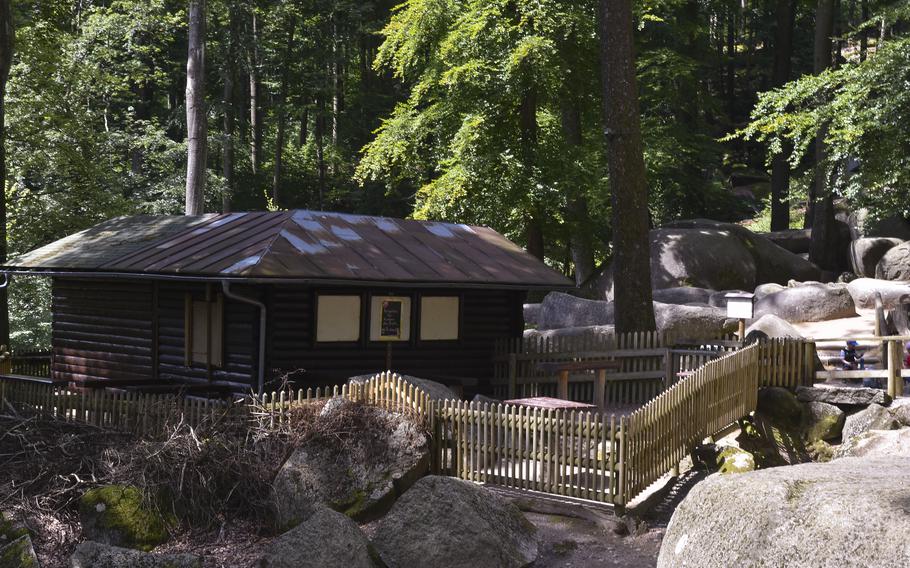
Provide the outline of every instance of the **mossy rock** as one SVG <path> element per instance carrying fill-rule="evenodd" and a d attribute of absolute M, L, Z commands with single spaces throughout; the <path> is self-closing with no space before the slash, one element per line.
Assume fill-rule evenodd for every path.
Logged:
<path fill-rule="evenodd" d="M 814 461 L 823 463 L 831 461 L 833 458 L 836 450 L 829 444 L 823 440 L 817 440 L 810 445 L 808 449 L 810 455 Z"/>
<path fill-rule="evenodd" d="M 148 551 L 167 540 L 169 536 L 167 528 L 168 522 L 173 523 L 174 519 L 167 519 L 143 498 L 142 492 L 135 487 L 110 485 L 87 491 L 80 500 L 79 506 L 83 532 L 87 539 L 105 544 Z"/>
<path fill-rule="evenodd" d="M 25 535 L 29 535 L 28 529 L 22 524 L 12 520 L 2 513 L 0 513 L 0 548 Z"/>
<path fill-rule="evenodd" d="M 29 535 L 25 534 L 5 545 L 0 544 L 0 568 L 38 568 L 39 564 Z"/>
<path fill-rule="evenodd" d="M 728 446 L 723 449 L 718 456 L 719 472 L 723 474 L 738 473 L 742 473 L 756 470 L 756 462 L 755 458 L 751 453 L 736 447 Z"/>
<path fill-rule="evenodd" d="M 786 389 L 779 387 L 766 387 L 759 390 L 757 408 L 757 412 L 768 419 L 775 426 L 786 429 L 798 429 L 802 426 L 804 415 L 804 408 L 793 393 Z"/>
<path fill-rule="evenodd" d="M 818 402 L 811 402 L 806 404 L 808 422 L 806 430 L 806 440 L 810 445 L 815 442 L 821 440 L 834 440 L 840 437 L 845 421 L 846 414 L 839 408 L 826 403 Z"/>

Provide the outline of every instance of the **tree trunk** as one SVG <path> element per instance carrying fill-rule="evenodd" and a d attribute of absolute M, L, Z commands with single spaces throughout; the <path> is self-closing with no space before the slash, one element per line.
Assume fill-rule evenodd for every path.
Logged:
<path fill-rule="evenodd" d="M 727 65 L 726 70 L 726 85 L 725 92 L 727 100 L 728 117 L 731 123 L 735 123 L 735 103 L 736 99 L 735 90 L 735 77 L 736 59 L 735 42 L 736 12 L 736 0 L 728 0 L 728 16 L 727 21 L 726 44 Z"/>
<path fill-rule="evenodd" d="M 189 31 L 186 88 L 187 148 L 186 204 L 185 211 L 187 215 L 198 215 L 203 213 L 207 149 L 207 131 L 205 101 L 205 37 L 206 33 L 205 10 L 205 0 L 189 0 Z"/>
<path fill-rule="evenodd" d="M 524 177 L 530 191 L 535 179 L 534 170 L 536 159 L 538 138 L 537 105 L 537 97 L 536 88 L 532 79 L 526 78 L 524 90 L 519 107 L 519 125 L 522 167 L 524 171 Z M 543 260 L 545 255 L 545 248 L 543 207 L 532 197 L 529 209 L 526 213 L 526 229 L 527 251 L 537 258 Z M 523 72 L 530 78 L 531 70 L 524 68 Z"/>
<path fill-rule="evenodd" d="M 859 58 L 861 62 L 865 61 L 867 57 L 868 45 L 868 28 L 861 30 Z M 868 0 L 861 0 L 860 4 L 861 18 L 861 22 L 867 22 L 869 19 L 869 13 Z"/>
<path fill-rule="evenodd" d="M 318 175 L 317 190 L 317 208 L 321 210 L 323 208 L 326 185 L 326 165 L 324 157 L 325 108 L 324 96 L 320 93 L 317 98 L 316 105 L 316 113 L 314 123 L 314 133 Z"/>
<path fill-rule="evenodd" d="M 283 164 L 283 154 L 285 145 L 287 122 L 287 95 L 289 79 L 289 71 L 294 47 L 296 23 L 296 18 L 292 16 L 289 26 L 285 48 L 281 81 L 277 105 L 277 129 L 272 186 L 272 199 L 275 206 L 279 205 L 281 199 L 279 195 Z"/>
<path fill-rule="evenodd" d="M 306 145 L 308 137 L 308 123 L 309 117 L 308 108 L 304 107 L 302 111 L 302 115 L 300 119 L 300 124 L 298 144 L 301 147 Z"/>
<path fill-rule="evenodd" d="M 343 109 L 343 84 L 340 40 L 339 35 L 337 18 L 333 13 L 332 20 L 332 61 L 331 65 L 332 87 L 332 119 L 331 142 L 333 146 L 337 146 L 339 139 L 339 123 L 340 113 Z"/>
<path fill-rule="evenodd" d="M 648 198 L 646 175 L 642 151 L 640 117 L 633 48 L 633 28 L 631 0 L 600 0 L 600 37 L 604 119 L 610 184 L 612 193 L 614 300 L 616 308 L 615 323 L 617 332 L 646 331 L 655 329 L 651 287 Z"/>
<path fill-rule="evenodd" d="M 774 87 L 780 87 L 788 81 L 791 71 L 791 61 L 793 49 L 793 30 L 795 18 L 796 4 L 795 0 L 776 0 L 776 29 L 774 43 L 774 57 L 772 78 Z M 790 219 L 789 187 L 790 181 L 790 172 L 787 156 L 790 150 L 789 145 L 785 144 L 781 152 L 773 156 L 772 161 L 771 184 L 771 230 L 776 231 L 789 229 Z"/>
<path fill-rule="evenodd" d="M 249 69 L 250 117 L 251 170 L 254 175 L 259 174 L 262 155 L 262 125 L 261 102 L 261 88 L 259 68 L 260 64 L 259 47 L 259 22 L 255 7 L 251 12 L 251 34 L 248 58 Z"/>
<path fill-rule="evenodd" d="M 570 194 L 567 198 L 567 218 L 569 222 L 571 234 L 570 241 L 570 248 L 576 283 L 579 287 L 593 274 L 595 269 L 594 248 L 590 230 L 591 221 L 588 210 L 588 202 L 583 188 L 573 187 Z M 561 111 L 562 127 L 567 144 L 579 150 L 583 143 L 582 134 L 581 116 L 577 99 L 563 102 Z M 571 93 L 570 88 L 566 88 L 566 93 Z"/>
<path fill-rule="evenodd" d="M 822 124 L 815 141 L 815 153 L 814 206 L 812 210 L 812 236 L 810 248 L 810 260 L 824 270 L 833 271 L 838 269 L 838 251 L 832 245 L 836 230 L 833 207 L 833 198 L 826 169 L 827 148 L 824 140 L 827 132 L 827 124 Z M 818 0 L 816 18 L 814 49 L 814 74 L 820 74 L 832 65 L 832 39 L 834 16 L 834 0 Z"/>
<path fill-rule="evenodd" d="M 222 213 L 229 213 L 232 208 L 232 199 L 235 189 L 235 156 L 236 104 L 237 100 L 236 83 L 238 72 L 236 65 L 239 41 L 239 24 L 236 5 L 232 3 L 228 6 L 231 11 L 229 18 L 229 28 L 227 36 L 227 59 L 224 63 L 222 71 L 223 75 L 223 131 L 222 154 L 222 173 L 225 180 L 225 191 L 222 197 Z"/>
<path fill-rule="evenodd" d="M 0 189 L 5 189 L 7 176 L 6 157 L 5 116 L 5 104 L 6 86 L 11 65 L 14 46 L 14 26 L 13 26 L 10 0 L 0 0 Z M 9 310 L 8 305 L 8 288 L 4 287 L 0 289 L 0 345 L 10 346 Z M 7 211 L 5 191 L 0 191 L 0 264 L 6 264 L 8 254 Z"/>

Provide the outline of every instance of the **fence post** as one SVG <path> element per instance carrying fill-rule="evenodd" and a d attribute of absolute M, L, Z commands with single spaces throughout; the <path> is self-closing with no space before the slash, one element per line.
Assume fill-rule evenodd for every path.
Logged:
<path fill-rule="evenodd" d="M 891 340 L 887 342 L 888 380 L 888 393 L 892 398 L 896 398 L 902 395 L 903 389 L 903 383 L 901 375 L 900 342 L 895 340 Z"/>

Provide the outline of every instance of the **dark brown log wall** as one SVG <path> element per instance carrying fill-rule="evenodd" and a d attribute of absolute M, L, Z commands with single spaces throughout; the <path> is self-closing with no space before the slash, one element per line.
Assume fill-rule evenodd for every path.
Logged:
<path fill-rule="evenodd" d="M 397 372 L 455 383 L 466 379 L 469 387 L 472 379 L 480 380 L 479 390 L 484 391 L 483 380 L 492 376 L 492 354 L 495 339 L 520 336 L 523 325 L 521 309 L 524 298 L 523 292 L 492 290 L 426 290 L 428 294 L 461 296 L 461 327 L 458 341 L 418 341 L 419 289 L 317 289 L 301 286 L 271 286 L 268 291 L 269 323 L 268 362 L 271 375 L 276 378 L 289 371 L 300 384 L 320 385 L 336 383 L 350 376 L 384 370 L 386 361 L 386 344 L 365 340 L 369 336 L 366 318 L 362 318 L 361 340 L 355 344 L 315 343 L 315 300 L 317 292 L 362 294 L 362 305 L 367 312 L 370 294 L 411 296 L 412 310 L 411 341 L 392 344 L 392 369 Z"/>

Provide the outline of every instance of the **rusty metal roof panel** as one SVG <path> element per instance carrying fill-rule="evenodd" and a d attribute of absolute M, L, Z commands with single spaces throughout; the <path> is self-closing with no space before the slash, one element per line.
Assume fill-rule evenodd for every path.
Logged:
<path fill-rule="evenodd" d="M 367 281 L 561 287 L 573 284 L 492 229 L 465 225 L 302 210 L 279 212 L 256 212 L 193 216 L 141 216 L 116 218 L 11 260 L 6 269 L 45 271 L 81 271 L 239 278 Z"/>

